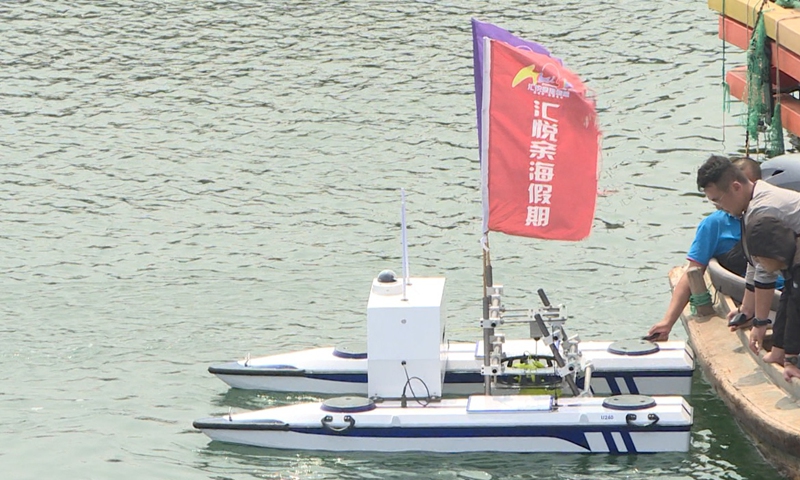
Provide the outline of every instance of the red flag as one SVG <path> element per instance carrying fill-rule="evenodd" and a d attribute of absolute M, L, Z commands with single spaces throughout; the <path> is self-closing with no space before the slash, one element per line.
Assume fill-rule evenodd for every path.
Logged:
<path fill-rule="evenodd" d="M 594 102 L 584 96 L 586 89 L 578 77 L 550 57 L 514 48 L 505 43 L 487 38 L 483 92 L 484 137 L 481 161 L 483 185 L 484 232 L 497 231 L 512 235 L 561 240 L 579 240 L 588 236 L 591 230 L 595 207 L 597 186 L 599 138 Z"/>

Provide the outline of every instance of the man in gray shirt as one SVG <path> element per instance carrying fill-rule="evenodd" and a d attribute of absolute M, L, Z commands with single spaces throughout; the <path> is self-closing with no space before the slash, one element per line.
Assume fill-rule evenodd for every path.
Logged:
<path fill-rule="evenodd" d="M 756 216 L 767 215 L 774 216 L 796 233 L 800 233 L 800 193 L 775 186 L 761 180 L 752 183 L 727 157 L 712 155 L 698 170 L 697 185 L 711 202 L 732 215 L 743 219 L 742 232 L 746 230 L 747 223 Z M 743 234 L 743 247 L 749 262 L 746 275 L 746 288 L 740 309 L 748 318 L 753 318 L 753 328 L 750 334 L 750 349 L 757 354 L 762 347 L 767 327 L 771 322 L 768 318 L 777 274 L 766 270 L 751 258 Z M 800 352 L 787 352 L 776 346 L 763 359 L 768 362 L 784 364 L 785 354 L 796 355 Z M 787 373 L 800 378 L 800 367 L 786 363 Z M 729 313 L 730 319 L 738 312 Z"/>

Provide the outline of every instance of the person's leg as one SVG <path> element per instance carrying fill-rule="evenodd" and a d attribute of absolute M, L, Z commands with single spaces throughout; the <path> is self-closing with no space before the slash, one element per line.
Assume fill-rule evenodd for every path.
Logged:
<path fill-rule="evenodd" d="M 787 317 L 789 310 L 796 310 L 795 302 L 790 302 L 790 293 L 788 288 L 781 293 L 778 309 L 772 331 L 772 335 L 773 345 L 771 350 L 763 356 L 763 360 L 768 363 L 784 364 L 784 354 L 785 356 L 784 344 L 785 328 L 787 321 Z"/>
<path fill-rule="evenodd" d="M 746 272 L 747 264 L 747 260 L 744 253 L 741 240 L 740 240 L 727 252 L 716 257 L 715 257 L 721 266 L 731 272 L 739 276 L 744 277 Z"/>
<path fill-rule="evenodd" d="M 783 339 L 786 357 L 797 356 L 800 352 L 800 305 L 794 295 L 792 295 L 788 303 L 786 322 Z M 788 362 L 784 362 L 784 377 L 788 382 L 793 378 L 800 378 L 800 368 Z"/>

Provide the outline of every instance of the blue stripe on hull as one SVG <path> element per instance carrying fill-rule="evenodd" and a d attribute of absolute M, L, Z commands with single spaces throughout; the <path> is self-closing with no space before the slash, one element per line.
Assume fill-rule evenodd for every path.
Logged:
<path fill-rule="evenodd" d="M 592 374 L 593 378 L 598 377 L 604 378 L 608 377 L 621 378 L 636 378 L 640 377 L 647 378 L 674 377 L 692 377 L 693 373 L 693 370 L 666 370 L 664 371 L 639 371 L 613 372 L 594 371 Z"/>
<path fill-rule="evenodd" d="M 609 452 L 613 454 L 620 453 L 616 445 L 616 443 L 613 437 L 612 432 L 608 431 L 604 431 L 603 436 L 609 450 Z"/>
<path fill-rule="evenodd" d="M 290 431 L 302 434 L 332 436 L 340 436 L 366 438 L 487 438 L 498 437 L 513 440 L 517 438 L 551 438 L 563 440 L 579 447 L 587 451 L 591 451 L 586 434 L 592 432 L 598 432 L 602 434 L 609 452 L 614 454 L 621 453 L 638 453 L 630 433 L 632 431 L 639 431 L 652 433 L 673 432 L 690 432 L 691 425 L 650 428 L 644 427 L 632 427 L 628 429 L 622 429 L 618 427 L 571 427 L 567 426 L 549 427 L 520 426 L 516 427 L 456 427 L 444 428 L 440 427 L 398 428 L 355 428 L 346 432 L 335 432 L 322 428 L 296 428 L 288 427 Z M 622 452 L 618 449 L 617 444 L 613 437 L 614 432 L 619 434 L 625 444 L 626 452 Z"/>
<path fill-rule="evenodd" d="M 613 373 L 593 372 L 593 378 L 604 379 L 608 382 L 609 387 L 614 394 L 622 393 L 616 383 L 617 379 L 624 380 L 631 393 L 638 393 L 638 389 L 635 383 L 636 378 L 690 377 L 694 373 L 690 370 L 685 371 L 670 371 L 656 372 L 642 371 L 627 373 Z M 305 377 L 311 379 L 357 383 L 367 383 L 367 373 L 306 373 Z M 466 384 L 473 383 L 478 384 L 483 382 L 483 378 L 480 374 L 474 373 L 446 373 L 444 379 L 444 384 Z M 581 378 L 578 383 L 581 388 L 583 379 Z"/>
<path fill-rule="evenodd" d="M 615 454 L 620 453 L 637 453 L 636 447 L 630 434 L 630 432 L 623 430 L 617 431 L 604 431 L 603 436 L 609 450 L 609 453 Z M 625 446 L 625 451 L 620 451 L 614 438 L 614 433 L 618 433 L 620 436 Z"/>
<path fill-rule="evenodd" d="M 638 394 L 639 392 L 635 382 L 633 378 L 625 375 L 624 379 L 627 387 L 630 394 Z"/>
<path fill-rule="evenodd" d="M 630 452 L 636 452 L 636 449 L 629 431 L 620 431 L 621 435 L 626 447 L 627 451 Z"/>
<path fill-rule="evenodd" d="M 621 393 L 621 390 L 620 390 L 616 381 L 616 378 L 612 376 L 607 376 L 606 379 L 609 388 L 612 395 L 617 395 Z"/>
<path fill-rule="evenodd" d="M 305 377 L 309 379 L 323 380 L 332 381 L 354 383 L 359 383 L 368 384 L 368 377 L 366 373 L 360 374 L 353 374 L 343 373 L 341 374 L 306 374 Z"/>

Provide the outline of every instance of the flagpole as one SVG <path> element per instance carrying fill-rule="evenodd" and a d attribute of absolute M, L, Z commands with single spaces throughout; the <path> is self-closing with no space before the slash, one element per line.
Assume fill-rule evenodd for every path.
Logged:
<path fill-rule="evenodd" d="M 485 232 L 482 239 L 483 261 L 483 313 L 482 318 L 483 322 L 483 341 L 484 365 L 486 368 L 490 367 L 492 350 L 491 340 L 494 334 L 494 328 L 487 327 L 486 323 L 489 323 L 491 301 L 490 288 L 493 284 L 491 263 L 488 239 L 488 232 Z M 484 393 L 491 396 L 491 381 L 489 376 L 484 376 Z"/>
<path fill-rule="evenodd" d="M 482 126 L 480 133 L 482 138 L 479 155 L 481 171 L 483 220 L 482 225 L 483 276 L 483 322 L 484 365 L 486 371 L 491 365 L 492 348 L 491 341 L 495 333 L 495 329 L 489 325 L 490 317 L 491 295 L 490 290 L 493 285 L 491 262 L 488 238 L 489 196 L 488 184 L 489 168 L 488 156 L 489 128 L 489 117 L 491 74 L 491 38 L 483 37 L 483 67 L 481 108 Z M 484 391 L 485 395 L 491 395 L 491 376 L 484 376 Z"/>
<path fill-rule="evenodd" d="M 401 232 L 402 254 L 403 273 L 402 296 L 402 301 L 407 301 L 407 287 L 410 283 L 409 281 L 410 277 L 409 270 L 408 247 L 406 231 L 406 205 L 405 190 L 401 188 Z"/>

